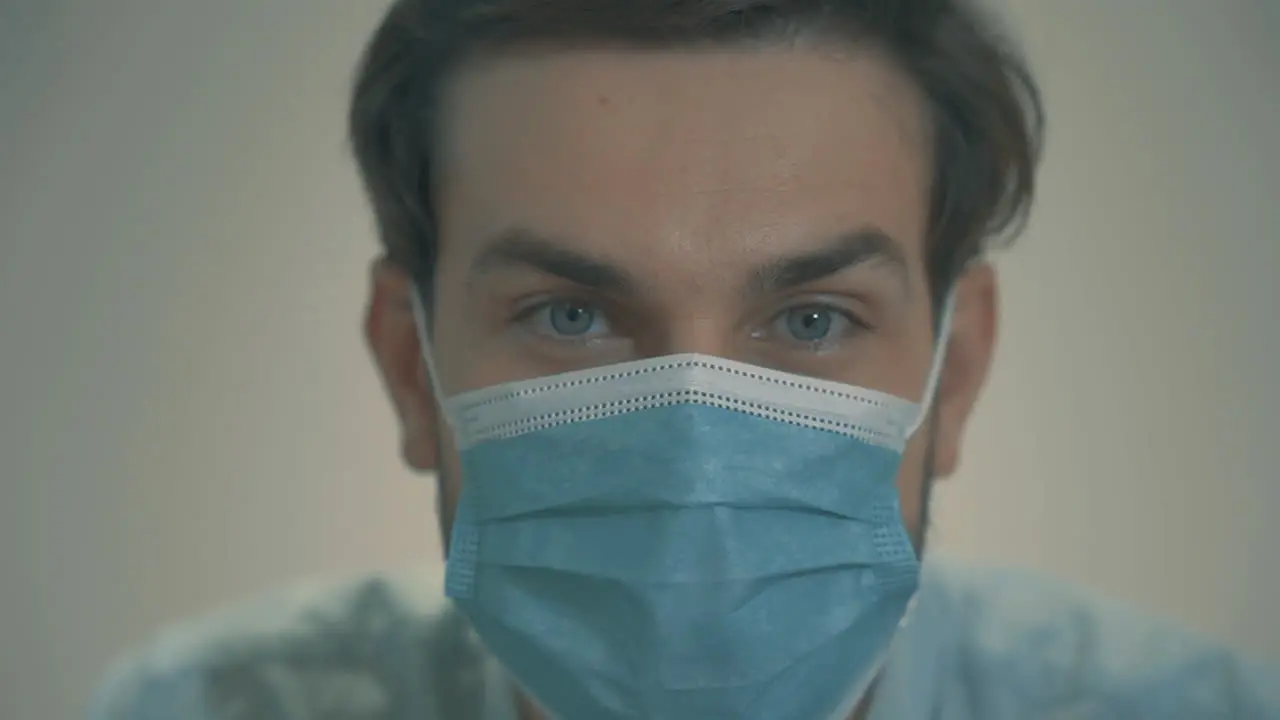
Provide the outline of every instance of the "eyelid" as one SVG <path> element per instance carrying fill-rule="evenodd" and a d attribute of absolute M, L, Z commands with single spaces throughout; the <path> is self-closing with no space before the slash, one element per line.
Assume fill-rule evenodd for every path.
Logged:
<path fill-rule="evenodd" d="M 525 330 L 531 333 L 558 343 L 591 343 L 607 338 L 613 331 L 613 321 L 602 303 L 584 297 L 580 294 L 542 294 L 528 300 L 517 308 L 511 319 L 512 324 L 525 326 Z M 605 327 L 604 331 L 579 335 L 561 335 L 543 328 L 530 327 L 530 323 L 541 313 L 551 311 L 557 305 L 580 305 L 590 309 L 593 313 L 596 320 L 603 323 Z"/>
<path fill-rule="evenodd" d="M 822 298 L 805 298 L 796 300 L 787 304 L 771 316 L 770 323 L 784 317 L 789 313 L 806 310 L 819 310 L 828 311 L 842 317 L 855 326 L 864 329 L 870 329 L 870 323 L 864 318 L 864 314 L 852 309 L 834 300 Z"/>
<path fill-rule="evenodd" d="M 521 319 L 557 304 L 579 304 L 596 309 L 601 308 L 601 304 L 579 294 L 565 293 L 540 293 L 516 300 L 514 304 L 516 308 L 513 314 L 513 319 Z"/>
<path fill-rule="evenodd" d="M 874 328 L 856 312 L 832 301 L 811 298 L 790 303 L 776 312 L 758 329 L 750 333 L 753 339 L 775 343 L 805 352 L 821 353 L 833 350 Z M 785 328 L 780 326 L 785 324 L 790 313 L 806 310 L 821 310 L 833 313 L 838 321 L 842 320 L 847 324 L 847 328 L 837 328 L 829 336 L 810 341 L 793 337 Z"/>

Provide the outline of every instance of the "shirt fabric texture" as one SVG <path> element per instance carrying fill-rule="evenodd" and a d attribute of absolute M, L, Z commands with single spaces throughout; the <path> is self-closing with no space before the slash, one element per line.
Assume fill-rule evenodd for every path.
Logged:
<path fill-rule="evenodd" d="M 236 607 L 167 632 L 150 649 L 119 662 L 90 702 L 90 720 L 516 720 L 513 682 L 485 650 L 463 617 L 446 602 L 436 576 L 372 577 L 334 587 L 301 588 Z M 1059 583 L 1030 574 L 926 562 L 915 612 L 894 642 L 876 689 L 869 720 L 1210 719 L 1280 719 L 1280 670 L 1247 662 L 1214 644 L 1127 609 L 1093 600 Z"/>

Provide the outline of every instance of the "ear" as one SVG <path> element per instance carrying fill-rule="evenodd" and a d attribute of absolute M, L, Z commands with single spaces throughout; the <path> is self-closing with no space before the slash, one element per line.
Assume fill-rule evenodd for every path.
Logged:
<path fill-rule="evenodd" d="M 987 378 L 995 347 L 998 325 L 998 285 L 995 269 L 989 264 L 983 263 L 972 267 L 961 275 L 956 284 L 952 322 L 943 369 L 940 374 L 933 416 L 934 450 L 933 462 L 936 475 L 941 478 L 953 474 L 958 466 L 964 431 Z"/>
<path fill-rule="evenodd" d="M 364 320 L 365 338 L 400 423 L 402 454 L 407 464 L 415 470 L 428 471 L 436 468 L 439 455 L 437 440 L 437 406 L 430 382 L 412 306 L 413 281 L 405 270 L 385 259 L 379 259 L 372 267 L 369 299 Z"/>

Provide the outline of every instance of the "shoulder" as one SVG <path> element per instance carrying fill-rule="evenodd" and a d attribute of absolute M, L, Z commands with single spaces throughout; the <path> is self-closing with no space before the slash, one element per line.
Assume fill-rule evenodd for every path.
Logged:
<path fill-rule="evenodd" d="M 955 646 L 949 673 L 950 693 L 962 695 L 970 706 L 989 709 L 987 716 L 1001 716 L 1002 709 L 1013 708 L 1042 717 L 1197 717 L 1246 718 L 1280 716 L 1280 671 L 1241 659 L 1226 648 L 1120 604 L 1092 596 L 1054 580 L 1024 572 L 951 565 L 933 569 L 932 585 L 949 608 Z"/>
<path fill-rule="evenodd" d="M 455 717 L 441 712 L 468 700 L 449 697 L 464 689 L 444 679 L 439 688 L 431 685 L 446 669 L 456 677 L 469 662 L 480 663 L 480 652 L 467 626 L 444 605 L 437 581 L 432 577 L 368 578 L 337 585 L 313 585 L 267 596 L 164 631 L 153 645 L 116 663 L 91 703 L 90 720 L 144 720 L 180 717 L 195 720 L 237 720 L 244 718 L 303 720 L 337 717 L 378 719 Z"/>

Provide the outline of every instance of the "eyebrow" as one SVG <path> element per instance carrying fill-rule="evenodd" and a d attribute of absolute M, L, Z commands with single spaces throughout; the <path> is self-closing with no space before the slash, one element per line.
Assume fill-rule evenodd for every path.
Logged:
<path fill-rule="evenodd" d="M 568 247 L 566 243 L 524 228 L 511 228 L 497 234 L 475 258 L 470 268 L 471 280 L 505 269 L 526 268 L 559 278 L 583 287 L 618 295 L 637 294 L 639 284 L 633 276 L 623 269 Z M 879 264 L 891 269 L 906 287 L 908 278 L 907 263 L 899 244 L 882 231 L 872 226 L 842 233 L 823 247 L 816 250 L 772 261 L 756 269 L 748 282 L 747 293 L 751 297 L 793 289 L 862 265 Z"/>
<path fill-rule="evenodd" d="M 623 269 L 567 247 L 565 243 L 523 228 L 511 228 L 495 236 L 476 257 L 470 269 L 472 280 L 499 270 L 514 268 L 526 268 L 563 279 L 580 286 L 614 294 L 636 294 L 638 282 Z"/>
<path fill-rule="evenodd" d="M 840 234 L 823 247 L 813 251 L 773 261 L 755 269 L 746 289 L 750 297 L 790 290 L 831 276 L 858 266 L 875 264 L 884 266 L 896 274 L 905 289 L 909 277 L 907 262 L 900 245 L 884 232 L 874 227 L 865 227 Z"/>

